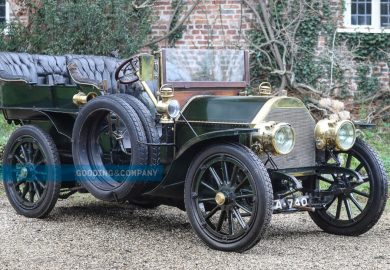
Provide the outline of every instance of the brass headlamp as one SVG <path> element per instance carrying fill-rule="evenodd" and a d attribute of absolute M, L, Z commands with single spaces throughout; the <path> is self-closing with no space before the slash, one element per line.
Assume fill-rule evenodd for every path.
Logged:
<path fill-rule="evenodd" d="M 162 99 L 157 102 L 156 108 L 158 112 L 162 114 L 162 116 L 160 120 L 160 122 L 165 124 L 172 123 L 173 123 L 173 119 L 177 117 L 177 116 L 180 112 L 180 105 L 178 101 L 174 99 L 174 88 L 168 85 L 163 85 L 160 89 L 159 94 L 161 98 Z"/>
<path fill-rule="evenodd" d="M 153 80 L 154 64 L 154 56 L 150 55 L 142 55 L 139 57 L 140 65 L 140 69 L 137 74 L 144 89 L 156 107 L 157 112 L 161 114 L 162 116 L 159 123 L 166 124 L 174 123 L 173 119 L 177 117 L 180 112 L 180 105 L 178 101 L 174 99 L 174 91 L 173 86 L 169 85 L 162 85 L 157 96 L 160 98 L 156 98 L 154 94 L 151 90 L 146 81 Z"/>
<path fill-rule="evenodd" d="M 289 153 L 293 150 L 295 143 L 295 133 L 293 129 L 290 124 L 286 123 L 278 123 L 273 121 L 261 123 L 256 125 L 255 128 L 258 128 L 258 132 L 252 135 L 252 149 L 259 153 L 260 152 L 271 152 L 275 154 L 284 155 Z"/>
<path fill-rule="evenodd" d="M 356 138 L 356 133 L 354 124 L 348 120 L 324 119 L 318 122 L 315 128 L 316 147 L 321 150 L 336 148 L 337 150 L 341 150 L 345 151 L 350 149 L 354 145 Z"/>

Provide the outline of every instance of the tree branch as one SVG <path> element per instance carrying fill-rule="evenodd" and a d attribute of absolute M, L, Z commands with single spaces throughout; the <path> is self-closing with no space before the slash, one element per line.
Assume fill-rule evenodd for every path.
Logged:
<path fill-rule="evenodd" d="M 159 42 L 167 38 L 175 32 L 178 28 L 182 26 L 197 6 L 201 0 L 196 0 L 194 4 L 192 6 L 180 21 L 164 36 L 158 38 L 143 45 L 142 47 L 147 47 Z"/>

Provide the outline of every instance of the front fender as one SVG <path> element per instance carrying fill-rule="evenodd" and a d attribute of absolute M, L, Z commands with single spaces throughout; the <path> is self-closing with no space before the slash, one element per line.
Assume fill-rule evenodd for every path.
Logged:
<path fill-rule="evenodd" d="M 257 129 L 249 128 L 237 128 L 225 130 L 209 132 L 193 138 L 191 139 L 180 148 L 168 169 L 167 173 L 160 184 L 152 190 L 143 195 L 149 196 L 169 198 L 180 202 L 183 200 L 184 184 L 187 172 L 188 169 L 195 155 L 201 151 L 205 147 L 212 144 L 226 142 L 242 143 L 246 144 L 250 138 L 250 134 L 258 130 Z"/>

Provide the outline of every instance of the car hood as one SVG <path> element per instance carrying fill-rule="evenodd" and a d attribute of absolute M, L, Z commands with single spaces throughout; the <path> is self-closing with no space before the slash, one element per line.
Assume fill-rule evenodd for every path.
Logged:
<path fill-rule="evenodd" d="M 257 123 L 264 121 L 269 112 L 274 108 L 301 108 L 305 107 L 302 101 L 296 98 L 283 96 L 274 97 L 270 96 L 199 96 L 195 96 L 187 102 L 187 104 L 183 107 L 181 116 L 179 116 L 178 120 L 186 120 L 190 122 L 231 123 L 250 124 L 248 125 L 253 126 Z"/>

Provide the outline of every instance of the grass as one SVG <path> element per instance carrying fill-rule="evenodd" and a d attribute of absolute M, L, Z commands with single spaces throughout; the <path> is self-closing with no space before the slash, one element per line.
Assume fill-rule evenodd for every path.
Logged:
<path fill-rule="evenodd" d="M 374 130 L 367 130 L 363 131 L 363 138 L 377 151 L 383 162 L 388 176 L 389 174 L 390 176 L 390 124 L 386 124 L 383 126 L 379 127 Z"/>
<path fill-rule="evenodd" d="M 2 116 L 1 114 L 0 117 L 0 149 L 5 145 L 10 135 L 15 128 L 15 127 L 13 124 L 11 125 L 6 122 Z"/>

